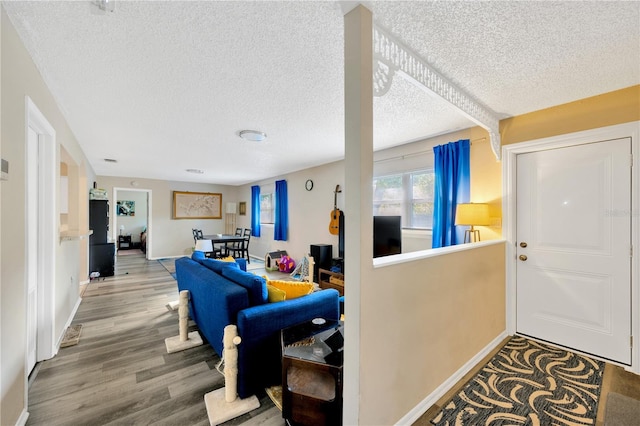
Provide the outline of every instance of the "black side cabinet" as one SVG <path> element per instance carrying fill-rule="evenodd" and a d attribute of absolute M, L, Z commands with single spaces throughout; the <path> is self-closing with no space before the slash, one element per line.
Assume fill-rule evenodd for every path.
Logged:
<path fill-rule="evenodd" d="M 115 247 L 115 243 L 108 243 L 109 219 L 109 204 L 108 200 L 90 200 L 89 219 L 89 225 L 93 232 L 90 237 L 89 258 L 90 273 L 95 272 L 99 272 L 101 277 L 114 276 Z"/>
<path fill-rule="evenodd" d="M 89 258 L 90 268 L 90 272 L 99 272 L 101 277 L 107 277 L 115 275 L 114 274 L 115 243 L 108 243 L 104 244 L 90 245 L 90 254 Z"/>

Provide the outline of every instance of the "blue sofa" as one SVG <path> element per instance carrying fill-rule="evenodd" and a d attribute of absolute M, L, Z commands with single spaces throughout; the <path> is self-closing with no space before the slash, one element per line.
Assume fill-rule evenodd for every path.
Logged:
<path fill-rule="evenodd" d="M 189 290 L 190 294 L 189 303 L 190 315 L 197 325 L 201 334 L 210 344 L 218 355 L 222 355 L 224 326 L 235 323 L 242 341 L 238 348 L 238 394 L 242 399 L 252 395 L 259 390 L 281 382 L 281 363 L 280 330 L 287 327 L 319 317 L 330 319 L 338 319 L 340 314 L 338 291 L 332 289 L 322 290 L 295 299 L 272 303 L 268 303 L 268 297 L 265 279 L 242 269 L 242 260 L 238 258 L 237 263 L 220 261 L 206 258 L 197 251 L 191 258 L 185 257 L 175 260 L 178 290 Z"/>

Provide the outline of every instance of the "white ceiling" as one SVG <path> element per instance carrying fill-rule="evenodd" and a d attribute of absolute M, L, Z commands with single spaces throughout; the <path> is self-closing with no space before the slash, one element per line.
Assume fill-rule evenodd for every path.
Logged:
<path fill-rule="evenodd" d="M 104 13 L 89 1 L 3 1 L 6 10 L 98 176 L 117 176 L 238 185 L 338 160 L 344 156 L 343 10 L 355 2 L 263 2 L 173 1 L 161 2 L 117 0 L 114 13 Z M 635 85 L 640 83 L 640 2 L 514 2 L 400 1 L 396 2 L 363 2 L 374 14 L 374 20 L 426 59 L 430 64 L 501 117 L 517 115 Z M 451 107 L 402 78 L 396 77 L 388 94 L 374 100 L 374 144 L 378 150 L 474 125 Z M 265 131 L 269 137 L 261 144 L 247 142 L 236 136 L 243 128 Z M 185 169 L 202 169 L 204 174 L 189 174 Z M 104 158 L 117 159 L 117 163 L 104 162 Z"/>

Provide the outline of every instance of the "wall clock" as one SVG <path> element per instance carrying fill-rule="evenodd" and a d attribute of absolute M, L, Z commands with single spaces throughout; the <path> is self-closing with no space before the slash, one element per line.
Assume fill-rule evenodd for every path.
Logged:
<path fill-rule="evenodd" d="M 305 187 L 307 191 L 311 191 L 313 188 L 313 181 L 310 179 L 308 179 L 305 183 Z"/>

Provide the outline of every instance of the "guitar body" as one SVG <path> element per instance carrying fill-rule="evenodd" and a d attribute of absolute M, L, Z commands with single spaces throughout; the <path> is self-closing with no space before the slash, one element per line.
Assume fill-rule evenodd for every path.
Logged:
<path fill-rule="evenodd" d="M 334 194 L 334 208 L 330 214 L 331 218 L 329 226 L 329 230 L 330 234 L 335 235 L 339 235 L 339 227 L 340 219 L 342 215 L 342 211 L 337 208 L 337 193 L 342 192 L 339 185 L 337 185 Z"/>
<path fill-rule="evenodd" d="M 334 209 L 331 213 L 331 218 L 329 226 L 329 230 L 330 234 L 334 235 L 338 235 L 339 233 L 339 228 L 340 218 L 343 214 L 343 212 L 342 211 L 338 209 Z"/>

